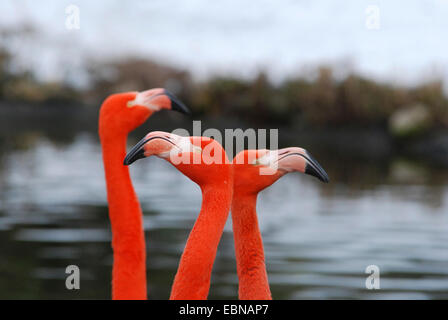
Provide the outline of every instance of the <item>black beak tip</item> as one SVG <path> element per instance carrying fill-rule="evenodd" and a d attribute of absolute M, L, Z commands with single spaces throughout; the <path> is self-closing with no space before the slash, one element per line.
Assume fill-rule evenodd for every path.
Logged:
<path fill-rule="evenodd" d="M 125 157 L 123 163 L 125 166 L 128 166 L 138 160 L 141 159 L 145 158 L 145 151 L 142 149 L 140 149 L 136 152 L 132 152 L 132 151 L 126 155 L 126 159 Z"/>
<path fill-rule="evenodd" d="M 324 170 L 323 172 L 323 168 L 321 173 L 312 166 L 307 164 L 305 169 L 305 173 L 315 177 L 321 181 L 325 183 L 329 183 L 330 181 L 329 177 L 328 176 Z"/>
<path fill-rule="evenodd" d="M 130 151 L 126 156 L 123 163 L 125 166 L 129 166 L 130 165 L 136 161 L 140 159 L 145 158 L 144 151 L 139 142 L 139 144 Z"/>
<path fill-rule="evenodd" d="M 312 163 L 307 163 L 305 169 L 305 173 L 313 176 L 317 178 L 321 181 L 325 183 L 329 183 L 330 181 L 328 174 L 326 172 L 318 162 L 308 153 L 307 154 L 308 159 Z"/>
<path fill-rule="evenodd" d="M 124 166 L 128 166 L 134 162 L 134 161 L 130 156 L 129 154 L 127 155 L 126 156 L 123 163 Z"/>
<path fill-rule="evenodd" d="M 190 109 L 173 94 L 165 90 L 165 95 L 168 96 L 171 101 L 172 104 L 171 109 L 189 115 L 193 114 L 192 113 Z"/>

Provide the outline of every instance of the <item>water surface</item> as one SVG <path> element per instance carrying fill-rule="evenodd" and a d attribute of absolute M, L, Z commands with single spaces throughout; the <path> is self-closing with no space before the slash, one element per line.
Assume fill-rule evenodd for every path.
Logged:
<path fill-rule="evenodd" d="M 287 175 L 260 195 L 257 209 L 265 247 L 269 279 L 274 299 L 346 298 L 351 299 L 388 299 L 393 298 L 420 299 L 448 298 L 448 214 L 447 171 L 404 159 L 395 159 L 382 163 L 337 158 L 325 153 L 314 154 L 328 172 L 333 181 L 326 185 L 311 177 L 298 174 Z M 78 133 L 71 139 L 61 142 L 39 134 L 27 133 L 15 143 L 3 139 L 0 149 L 0 298 L 80 299 L 110 299 L 112 255 L 109 223 L 100 148 L 96 136 L 90 133 Z M 200 188 L 158 157 L 137 162 L 131 169 L 132 178 L 143 209 L 147 248 L 149 298 L 154 299 L 167 299 L 180 256 L 201 205 Z M 210 298 L 237 298 L 237 281 L 231 224 L 229 218 L 219 249 L 213 272 Z M 65 288 L 65 267 L 73 263 L 81 268 L 81 290 L 70 291 Z M 380 290 L 367 290 L 365 268 L 373 264 L 381 268 Z"/>

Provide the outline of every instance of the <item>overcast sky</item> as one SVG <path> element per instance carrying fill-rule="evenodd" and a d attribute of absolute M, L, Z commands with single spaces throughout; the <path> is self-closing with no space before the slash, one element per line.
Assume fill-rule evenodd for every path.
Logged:
<path fill-rule="evenodd" d="M 0 26 L 13 26 L 28 21 L 46 34 L 37 44 L 27 40 L 13 45 L 23 64 L 33 67 L 43 77 L 56 80 L 61 72 L 61 64 L 71 67 L 82 66 L 85 56 L 93 55 L 100 59 L 110 56 L 121 56 L 131 54 L 152 58 L 188 69 L 197 77 L 203 77 L 218 73 L 248 76 L 261 69 L 268 71 L 273 78 L 278 79 L 323 64 L 332 64 L 355 70 L 372 77 L 410 83 L 435 76 L 448 78 L 448 0 L 410 0 L 406 1 L 390 0 L 381 1 L 347 0 L 342 1 L 306 0 L 238 0 L 216 1 L 205 0 L 177 1 L 168 0 L 132 1 L 104 0 L 50 1 L 1 0 L 0 5 Z M 80 15 L 80 30 L 70 30 L 66 28 L 66 7 L 71 4 L 77 5 Z M 380 16 L 375 14 L 377 7 Z"/>

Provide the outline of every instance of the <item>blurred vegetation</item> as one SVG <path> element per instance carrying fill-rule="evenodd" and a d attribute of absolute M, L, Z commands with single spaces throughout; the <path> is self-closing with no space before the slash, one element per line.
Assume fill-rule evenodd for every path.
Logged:
<path fill-rule="evenodd" d="M 0 47 L 0 100 L 26 102 L 34 105 L 45 104 L 80 104 L 98 107 L 103 99 L 110 93 L 132 90 L 143 90 L 154 87 L 165 87 L 176 94 L 198 114 L 236 116 L 241 119 L 259 123 L 263 123 L 320 127 L 357 127 L 372 126 L 387 129 L 393 135 L 402 136 L 409 132 L 413 134 L 435 129 L 448 127 L 448 99 L 444 93 L 442 80 L 427 83 L 411 88 L 396 86 L 367 79 L 355 74 L 350 74 L 342 79 L 335 79 L 331 68 L 321 66 L 313 80 L 298 76 L 274 85 L 262 71 L 254 79 L 248 80 L 229 77 L 214 77 L 206 81 L 194 82 L 187 71 L 177 69 L 140 58 L 133 58 L 105 61 L 89 61 L 87 68 L 90 84 L 87 89 L 80 89 L 67 83 L 51 83 L 39 81 L 31 71 L 14 72 L 10 66 L 13 58 L 6 49 Z M 416 105 L 423 115 L 406 116 L 408 108 L 415 113 Z M 419 120 L 414 125 L 413 119 Z M 420 124 L 424 118 L 424 125 Z"/>
<path fill-rule="evenodd" d="M 396 112 L 409 108 L 416 104 L 421 105 L 430 115 L 432 128 L 439 127 L 448 127 L 448 100 L 443 91 L 443 83 L 440 81 L 424 84 L 414 88 L 403 88 L 377 82 L 352 74 L 343 79 L 338 81 L 333 78 L 331 68 L 320 68 L 316 80 L 308 80 L 299 77 L 287 80 L 276 86 L 272 85 L 267 79 L 266 75 L 261 73 L 252 81 L 224 78 L 214 78 L 205 83 L 198 86 L 193 105 L 198 111 L 224 113 L 230 112 L 256 119 L 285 122 L 292 125 L 298 121 L 302 123 L 320 126 L 361 126 L 370 125 L 387 127 L 390 119 Z"/>
<path fill-rule="evenodd" d="M 181 94 L 184 97 L 190 97 L 192 81 L 188 72 L 177 69 L 150 61 L 135 57 L 130 57 L 122 60 L 101 62 L 97 61 L 90 61 L 87 68 L 90 79 L 90 85 L 88 89 L 81 93 L 85 102 L 94 105 L 99 105 L 106 97 L 112 93 L 131 91 L 140 91 L 158 87 L 170 87 L 171 90 Z"/>
<path fill-rule="evenodd" d="M 38 81 L 34 74 L 30 71 L 13 71 L 11 67 L 13 56 L 5 49 L 0 47 L 0 100 L 50 104 L 59 103 L 76 103 L 80 101 L 83 94 L 68 84 L 55 82 L 44 82 Z"/>

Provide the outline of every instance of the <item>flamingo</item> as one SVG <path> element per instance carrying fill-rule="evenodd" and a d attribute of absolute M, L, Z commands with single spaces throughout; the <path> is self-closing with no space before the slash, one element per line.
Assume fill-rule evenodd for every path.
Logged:
<path fill-rule="evenodd" d="M 188 108 L 169 92 L 161 88 L 157 88 L 141 92 L 130 92 L 110 95 L 102 104 L 99 115 L 99 136 L 101 141 L 110 217 L 112 232 L 112 243 L 114 259 L 112 274 L 112 299 L 146 299 L 147 295 L 146 282 L 146 256 L 141 209 L 131 181 L 128 168 L 124 166 L 122 162 L 126 152 L 126 142 L 128 134 L 146 121 L 151 114 L 162 109 L 170 109 L 189 114 Z"/>
<path fill-rule="evenodd" d="M 315 159 L 304 149 L 292 147 L 274 151 L 266 150 L 244 150 L 237 154 L 233 160 L 234 174 L 234 193 L 231 207 L 238 276 L 239 280 L 239 298 L 243 300 L 272 300 L 267 274 L 261 234 L 259 230 L 256 209 L 256 201 L 259 192 L 271 185 L 287 173 L 296 171 L 309 174 L 328 184 L 329 180 L 328 175 Z M 266 174 L 261 174 L 260 169 L 264 169 Z"/>
<path fill-rule="evenodd" d="M 151 132 L 136 145 L 132 149 L 125 158 L 124 164 L 129 165 L 139 159 L 155 155 L 171 163 L 176 168 L 194 182 L 200 186 L 202 193 L 202 203 L 200 212 L 186 243 L 174 281 L 171 291 L 170 299 L 202 300 L 207 298 L 210 286 L 211 273 L 217 249 L 229 212 L 232 199 L 233 181 L 233 168 L 220 144 L 211 138 L 203 137 L 183 137 L 173 134 L 162 132 Z"/>

